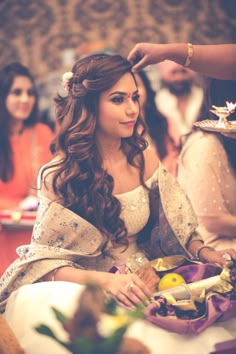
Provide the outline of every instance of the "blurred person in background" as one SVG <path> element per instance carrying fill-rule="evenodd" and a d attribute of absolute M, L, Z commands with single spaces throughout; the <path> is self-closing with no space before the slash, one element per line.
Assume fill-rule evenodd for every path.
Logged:
<path fill-rule="evenodd" d="M 38 101 L 38 97 L 33 76 L 26 67 L 21 64 L 16 62 L 1 68 L 0 73 L 0 212 L 13 211 L 36 210 L 38 205 L 38 200 L 36 196 L 36 180 L 39 168 L 50 159 L 49 145 L 53 137 L 53 134 L 48 126 L 39 122 Z M 8 229 L 3 224 L 0 233 L 0 260 L 0 274 L 17 256 L 15 249 L 18 245 L 29 242 L 32 230 Z"/>
<path fill-rule="evenodd" d="M 217 132 L 212 132 L 197 130 L 190 134 L 183 146 L 179 159 L 178 174 L 178 180 L 189 197 L 198 218 L 199 224 L 199 230 L 206 244 L 218 250 L 228 247 L 236 248 L 236 144 L 236 140 L 231 137 L 223 136 L 224 130 Z M 207 89 L 205 106 L 210 109 L 212 105 L 224 107 L 226 101 L 235 102 L 236 94 L 236 81 L 230 80 L 209 79 Z M 235 112 L 227 118 L 228 120 L 236 121 L 236 113 Z M 214 114 L 208 113 L 211 119 L 218 119 Z"/>
<path fill-rule="evenodd" d="M 181 138 L 190 132 L 191 132 L 194 122 L 198 120 L 203 100 L 203 89 L 200 84 L 197 83 L 197 74 L 193 71 L 179 64 L 172 61 L 167 60 L 158 64 L 158 67 L 160 75 L 160 87 L 157 91 L 155 100 L 158 110 L 166 117 L 169 128 L 169 133 L 175 145 L 176 149 L 180 148 L 181 142 Z"/>

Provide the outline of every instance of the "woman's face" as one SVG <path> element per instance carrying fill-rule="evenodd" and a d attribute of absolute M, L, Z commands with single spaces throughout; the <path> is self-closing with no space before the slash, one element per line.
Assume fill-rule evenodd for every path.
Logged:
<path fill-rule="evenodd" d="M 139 113 L 139 96 L 136 84 L 133 77 L 130 73 L 125 73 L 121 78 L 112 88 L 104 92 L 100 95 L 99 106 L 99 115 L 96 134 L 101 138 L 110 138 L 117 139 L 124 138 L 132 136 L 135 124 L 137 120 Z"/>
<path fill-rule="evenodd" d="M 13 120 L 20 120 L 22 121 L 27 119 L 31 113 L 34 107 L 36 99 L 34 89 L 31 81 L 28 77 L 22 76 L 17 76 L 14 80 L 12 85 L 6 98 L 6 108 L 8 112 Z"/>

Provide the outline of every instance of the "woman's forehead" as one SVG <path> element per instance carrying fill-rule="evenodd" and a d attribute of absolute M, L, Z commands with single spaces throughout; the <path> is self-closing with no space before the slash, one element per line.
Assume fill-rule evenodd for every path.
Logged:
<path fill-rule="evenodd" d="M 30 87 L 32 86 L 32 82 L 31 82 L 30 78 L 29 78 L 25 76 L 16 76 L 13 81 L 12 83 L 12 87 L 16 87 L 20 86 L 19 87 L 23 85 L 24 86 L 30 86 Z"/>
<path fill-rule="evenodd" d="M 126 73 L 108 90 L 106 91 L 108 94 L 114 92 L 118 91 L 121 92 L 133 92 L 137 91 L 137 87 L 134 78 L 131 73 Z"/>

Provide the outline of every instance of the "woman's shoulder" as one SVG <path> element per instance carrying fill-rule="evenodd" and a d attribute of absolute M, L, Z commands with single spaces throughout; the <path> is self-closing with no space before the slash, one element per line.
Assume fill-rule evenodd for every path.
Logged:
<path fill-rule="evenodd" d="M 193 148 L 211 150 L 212 146 L 217 146 L 221 144 L 221 142 L 218 136 L 214 133 L 210 133 L 199 130 L 192 133 L 191 133 L 185 142 L 183 146 L 182 151 L 189 150 L 187 149 Z"/>
<path fill-rule="evenodd" d="M 38 175 L 37 183 L 38 191 L 38 195 L 40 198 L 42 197 L 46 198 L 50 200 L 54 200 L 55 198 L 54 192 L 53 192 L 52 188 L 53 182 L 53 178 L 58 167 L 58 165 L 61 159 L 61 155 L 57 155 L 51 160 L 40 168 Z"/>
<path fill-rule="evenodd" d="M 37 135 L 44 136 L 44 138 L 48 136 L 52 138 L 53 138 L 54 134 L 50 127 L 46 124 L 39 122 L 34 125 L 34 129 Z"/>
<path fill-rule="evenodd" d="M 58 156 L 53 157 L 50 161 L 43 165 L 41 167 L 38 174 L 38 178 L 41 180 L 44 179 L 42 180 L 48 179 L 49 174 L 50 175 L 54 175 L 55 170 L 56 171 L 60 161 L 61 161 L 62 157 L 60 155 L 56 155 Z"/>
<path fill-rule="evenodd" d="M 57 165 L 58 167 L 60 161 L 62 161 L 62 157 L 61 155 L 57 155 L 53 157 L 50 161 L 43 165 L 42 166 L 40 170 L 41 176 L 43 172 L 44 174 L 44 171 L 48 171 L 53 173 L 57 168 Z"/>
<path fill-rule="evenodd" d="M 219 137 L 218 134 L 205 132 L 201 131 L 197 131 L 192 133 L 183 146 L 180 153 L 178 161 L 179 161 L 179 167 L 183 165 L 187 166 L 188 163 L 195 163 L 195 165 L 198 160 L 202 164 L 207 162 L 208 163 L 212 161 L 215 157 L 220 155 L 225 156 L 225 150 Z"/>

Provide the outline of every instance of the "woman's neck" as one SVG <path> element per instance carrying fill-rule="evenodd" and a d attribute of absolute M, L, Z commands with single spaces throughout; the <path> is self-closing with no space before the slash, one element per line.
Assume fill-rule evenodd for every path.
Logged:
<path fill-rule="evenodd" d="M 24 125 L 22 121 L 13 121 L 10 128 L 10 134 L 13 135 L 20 135 L 22 134 L 24 129 Z"/>
<path fill-rule="evenodd" d="M 121 140 L 114 140 L 112 139 L 108 141 L 104 139 L 103 141 L 99 141 L 97 142 L 100 153 L 102 157 L 103 161 L 108 160 L 116 160 L 120 158 L 123 154 L 121 147 Z"/>

